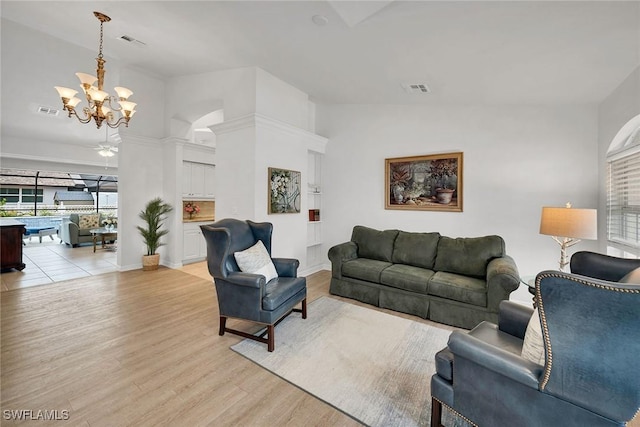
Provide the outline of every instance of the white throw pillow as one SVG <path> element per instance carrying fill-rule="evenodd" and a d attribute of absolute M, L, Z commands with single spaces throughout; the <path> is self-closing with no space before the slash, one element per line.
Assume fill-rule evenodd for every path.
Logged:
<path fill-rule="evenodd" d="M 536 307 L 531 317 L 526 330 L 521 354 L 522 357 L 540 365 L 545 365 L 545 352 L 538 310 Z"/>
<path fill-rule="evenodd" d="M 234 257 L 241 271 L 265 276 L 266 282 L 278 277 L 278 275 L 274 265 L 262 241 L 258 240 L 258 242 L 253 246 L 243 251 L 237 252 L 234 253 Z"/>

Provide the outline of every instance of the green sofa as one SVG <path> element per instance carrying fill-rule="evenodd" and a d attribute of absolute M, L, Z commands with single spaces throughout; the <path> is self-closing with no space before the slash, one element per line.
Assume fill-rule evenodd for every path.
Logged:
<path fill-rule="evenodd" d="M 330 290 L 332 294 L 355 299 L 373 305 L 415 315 L 441 323 L 471 329 L 484 320 L 496 323 L 498 319 L 498 308 L 500 301 L 509 299 L 509 294 L 519 287 L 520 279 L 514 260 L 506 254 L 504 241 L 499 235 L 470 238 L 449 238 L 436 232 L 420 233 L 391 230 L 381 231 L 362 226 L 355 226 L 350 241 L 332 247 L 328 253 L 332 266 L 332 276 Z"/>
<path fill-rule="evenodd" d="M 69 215 L 69 219 L 63 219 L 60 229 L 60 236 L 61 242 L 71 246 L 76 247 L 83 243 L 93 243 L 93 236 L 90 232 L 91 229 L 96 229 L 102 227 L 102 221 L 105 217 L 101 214 L 95 213 L 88 213 L 78 214 L 74 213 Z"/>

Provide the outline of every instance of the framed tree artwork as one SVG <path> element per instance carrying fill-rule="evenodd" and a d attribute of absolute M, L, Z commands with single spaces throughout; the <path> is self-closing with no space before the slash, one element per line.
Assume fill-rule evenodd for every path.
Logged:
<path fill-rule="evenodd" d="M 301 208 L 301 173 L 296 171 L 269 167 L 268 170 L 268 214 L 289 213 L 299 213 Z"/>
<path fill-rule="evenodd" d="M 386 184 L 385 209 L 439 211 L 462 212 L 463 203 L 463 152 L 458 152 L 449 153 L 385 159 L 385 176 Z"/>

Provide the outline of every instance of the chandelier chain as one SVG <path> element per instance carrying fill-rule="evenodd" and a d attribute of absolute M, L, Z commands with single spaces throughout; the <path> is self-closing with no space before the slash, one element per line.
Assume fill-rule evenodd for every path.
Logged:
<path fill-rule="evenodd" d="M 103 58 L 103 52 L 102 54 L 103 48 L 103 27 L 104 23 L 101 19 L 100 24 L 100 32 L 99 51 L 98 58 L 101 59 Z"/>

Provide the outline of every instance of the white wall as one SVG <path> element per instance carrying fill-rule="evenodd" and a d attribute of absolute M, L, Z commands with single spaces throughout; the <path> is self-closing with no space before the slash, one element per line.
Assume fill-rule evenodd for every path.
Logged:
<path fill-rule="evenodd" d="M 129 100 L 137 103 L 136 112 L 129 124 L 129 130 L 136 135 L 145 137 L 156 138 L 162 138 L 164 135 L 164 129 L 163 120 L 165 116 L 165 82 L 162 80 L 129 68 L 123 68 L 120 73 L 121 75 L 120 84 L 134 91 Z"/>
<path fill-rule="evenodd" d="M 606 254 L 606 187 L 607 169 L 606 156 L 610 145 L 619 130 L 631 119 L 640 113 L 640 67 L 638 67 L 600 104 L 598 112 L 598 155 L 599 177 L 599 251 Z"/>
<path fill-rule="evenodd" d="M 557 269 L 559 246 L 550 237 L 538 234 L 541 206 L 563 206 L 568 200 L 576 207 L 595 208 L 598 200 L 597 147 L 597 112 L 595 107 L 535 107 L 447 106 L 329 105 L 318 104 L 317 131 L 330 139 L 324 160 L 323 181 L 323 197 L 324 253 L 333 245 L 349 240 L 353 226 L 359 224 L 381 229 L 396 228 L 409 231 L 437 231 L 449 237 L 468 237 L 497 234 L 505 239 L 508 254 L 514 257 L 521 275 L 534 275 L 543 269 Z M 384 174 L 385 158 L 462 151 L 464 155 L 464 213 L 384 210 L 385 187 Z M 523 286 L 511 298 L 530 302 L 530 296 Z M 595 242 L 584 241 L 573 249 L 595 249 Z"/>
<path fill-rule="evenodd" d="M 227 108 L 235 94 L 231 93 L 224 100 L 224 122 L 209 127 L 216 135 L 216 219 L 229 217 L 271 222 L 274 226 L 273 245 L 273 255 L 279 257 L 290 257 L 299 259 L 301 263 L 301 273 L 306 266 L 307 222 L 306 206 L 307 172 L 307 155 L 309 147 L 325 140 L 307 131 L 310 123 L 308 95 L 260 69 L 255 69 L 255 91 L 253 112 L 240 117 L 228 113 Z M 268 167 L 273 167 L 298 171 L 302 173 L 302 189 L 301 212 L 294 214 L 268 214 Z M 245 96 L 244 100 L 252 100 L 251 96 Z"/>
<path fill-rule="evenodd" d="M 256 147 L 255 204 L 255 210 L 254 217 L 259 221 L 272 222 L 274 229 L 272 243 L 272 252 L 274 256 L 294 258 L 300 260 L 302 268 L 306 267 L 307 222 L 308 218 L 306 203 L 308 152 L 306 143 L 300 134 L 284 131 L 276 127 L 263 124 L 258 126 L 258 138 Z M 293 170 L 301 173 L 301 209 L 299 213 L 279 214 L 268 214 L 269 194 L 269 178 L 268 167 Z"/>
<path fill-rule="evenodd" d="M 201 74 L 175 77 L 168 80 L 166 89 L 165 134 L 169 136 L 185 137 L 193 123 L 204 115 L 223 108 L 225 120 L 242 117 L 255 112 L 256 74 L 256 67 L 241 68 Z M 175 119 L 184 122 L 184 134 L 180 133 L 178 129 L 172 129 L 172 123 Z"/>
<path fill-rule="evenodd" d="M 309 106 L 308 95 L 263 70 L 259 68 L 256 71 L 256 107 L 255 112 L 273 119 L 282 121 L 301 129 L 305 130 L 309 130 L 309 121 L 308 110 Z"/>
<path fill-rule="evenodd" d="M 119 210 L 118 237 L 118 251 L 117 256 L 118 264 L 122 270 L 136 269 L 142 267 L 142 256 L 146 254 L 146 247 L 136 228 L 137 225 L 145 226 L 143 222 L 138 218 L 138 214 L 144 207 L 148 201 L 156 197 L 164 197 L 164 150 L 161 140 L 141 137 L 123 132 L 120 148 L 121 163 L 118 173 L 119 186 L 118 201 Z M 157 252 L 161 254 L 161 263 L 166 264 L 171 262 L 165 251 L 167 247 L 163 247 Z M 175 213 L 170 214 L 167 223 L 171 224 Z"/>

